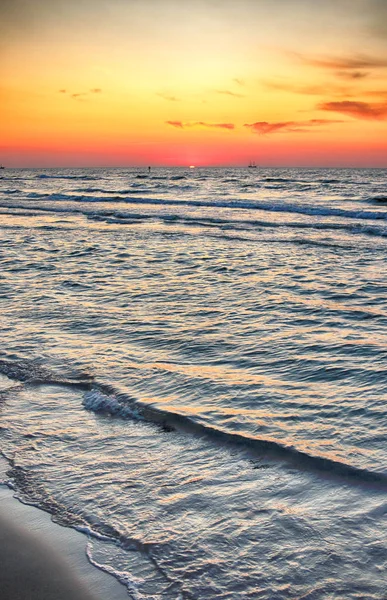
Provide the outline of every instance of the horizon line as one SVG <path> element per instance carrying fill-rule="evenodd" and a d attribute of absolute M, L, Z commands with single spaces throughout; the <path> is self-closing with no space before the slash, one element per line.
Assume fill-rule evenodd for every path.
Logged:
<path fill-rule="evenodd" d="M 221 169 L 229 168 L 234 169 L 249 169 L 249 164 L 239 165 L 234 164 L 218 165 L 208 165 L 204 164 L 196 165 L 156 165 L 152 164 L 148 165 L 111 165 L 107 166 L 99 165 L 92 165 L 82 166 L 78 165 L 70 166 L 5 166 L 4 163 L 0 163 L 4 166 L 4 170 L 19 169 L 39 170 L 48 169 L 146 169 L 150 168 L 153 169 Z M 256 165 L 256 170 L 265 169 L 288 169 L 292 168 L 299 169 L 378 169 L 382 170 L 387 169 L 387 164 L 384 166 L 379 166 L 339 165 L 258 165 Z"/>

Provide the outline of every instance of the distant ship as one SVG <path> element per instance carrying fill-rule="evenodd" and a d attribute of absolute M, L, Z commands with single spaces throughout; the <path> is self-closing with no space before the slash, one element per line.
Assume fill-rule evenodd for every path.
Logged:
<path fill-rule="evenodd" d="M 252 160 L 248 166 L 248 168 L 257 168 L 255 161 L 254 163 Z"/>
<path fill-rule="evenodd" d="M 5 168 L 1 163 L 0 168 L 0 169 L 4 169 Z"/>

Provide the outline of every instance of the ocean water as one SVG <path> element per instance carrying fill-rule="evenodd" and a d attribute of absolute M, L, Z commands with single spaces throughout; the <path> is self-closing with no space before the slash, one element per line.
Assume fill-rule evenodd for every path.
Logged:
<path fill-rule="evenodd" d="M 144 169 L 6 169 L 0 173 L 0 449 L 8 464 L 2 477 L 21 500 L 47 509 L 57 521 L 83 531 L 89 561 L 120 579 L 132 599 L 304 599 L 387 599 L 387 170 L 318 169 L 154 169 L 149 174 Z"/>

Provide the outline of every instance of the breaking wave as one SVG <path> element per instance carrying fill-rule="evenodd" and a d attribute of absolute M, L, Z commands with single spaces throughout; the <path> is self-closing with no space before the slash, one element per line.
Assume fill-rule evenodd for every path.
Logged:
<path fill-rule="evenodd" d="M 242 446 L 255 454 L 277 461 L 283 461 L 300 470 L 306 470 L 325 474 L 331 477 L 342 477 L 354 483 L 371 483 L 387 490 L 387 473 L 369 470 L 321 456 L 308 454 L 294 446 L 287 446 L 278 441 L 257 436 L 250 436 L 222 429 L 218 426 L 206 424 L 185 415 L 160 409 L 154 405 L 147 404 L 118 392 L 110 385 L 97 383 L 90 375 L 82 373 L 70 378 L 54 372 L 30 360 L 1 358 L 0 363 L 0 372 L 11 380 L 16 380 L 24 384 L 71 386 L 83 391 L 83 404 L 86 410 L 115 417 L 144 421 L 155 425 L 168 432 L 178 431 L 201 436 L 227 446 Z"/>
<path fill-rule="evenodd" d="M 108 395 L 96 389 L 84 393 L 83 402 L 86 409 L 95 412 L 127 419 L 143 420 L 157 425 L 169 432 L 176 430 L 181 430 L 189 433 L 208 437 L 218 443 L 242 446 L 257 454 L 264 454 L 266 458 L 284 461 L 299 469 L 303 469 L 327 474 L 333 477 L 341 477 L 356 483 L 373 483 L 387 490 L 387 474 L 380 472 L 359 468 L 355 466 L 320 456 L 312 455 L 298 449 L 294 446 L 286 446 L 275 440 L 243 435 L 198 422 L 187 416 L 162 410 L 152 405 L 148 405 L 123 396 Z"/>
<path fill-rule="evenodd" d="M 104 202 L 122 200 L 130 204 L 174 206 L 184 206 L 216 208 L 227 208 L 275 212 L 280 212 L 301 214 L 311 216 L 319 216 L 340 217 L 354 219 L 379 220 L 387 221 L 387 213 L 378 211 L 360 210 L 350 210 L 332 207 L 316 206 L 304 204 L 278 203 L 274 203 L 255 201 L 251 202 L 249 201 L 236 199 L 220 200 L 197 200 L 193 199 L 187 200 L 155 198 L 132 198 L 129 196 L 122 196 L 118 191 L 116 196 L 110 197 L 86 196 L 84 195 L 76 196 L 68 194 L 63 194 L 37 193 L 33 192 L 28 194 L 28 198 L 35 199 L 41 199 L 59 201 L 64 200 L 76 202 Z"/>

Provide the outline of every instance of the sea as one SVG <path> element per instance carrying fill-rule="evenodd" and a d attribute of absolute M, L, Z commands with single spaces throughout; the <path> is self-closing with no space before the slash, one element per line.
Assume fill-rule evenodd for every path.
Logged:
<path fill-rule="evenodd" d="M 308 600 L 387 599 L 387 169 L 238 168 L 3 169 L 0 173 L 0 445 L 4 466 L 1 478 L 20 500 L 47 510 L 55 521 L 83 532 L 88 561 L 120 580 L 133 600 L 297 599 Z"/>

